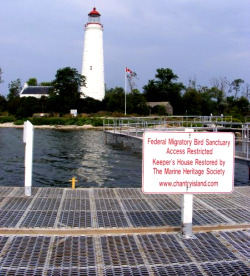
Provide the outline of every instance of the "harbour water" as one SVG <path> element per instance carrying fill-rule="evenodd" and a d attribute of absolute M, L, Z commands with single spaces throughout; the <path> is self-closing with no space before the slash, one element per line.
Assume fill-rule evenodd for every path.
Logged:
<path fill-rule="evenodd" d="M 126 149 L 105 143 L 104 134 L 102 131 L 88 130 L 69 130 L 35 129 L 34 133 L 33 178 L 33 186 L 38 187 L 71 187 L 69 180 L 74 176 L 77 180 L 76 187 L 106 187 L 141 188 L 142 166 L 142 154 L 132 149 Z M 23 130 L 12 128 L 0 128 L 0 186 L 23 186 L 24 180 L 24 155 Z M 235 164 L 235 186 L 240 186 L 249 185 L 247 165 Z"/>

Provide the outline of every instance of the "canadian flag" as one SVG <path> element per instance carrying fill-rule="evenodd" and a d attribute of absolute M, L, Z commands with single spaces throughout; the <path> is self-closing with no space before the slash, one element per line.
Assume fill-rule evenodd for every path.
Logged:
<path fill-rule="evenodd" d="M 126 67 L 126 73 L 128 73 L 132 74 L 133 73 L 130 69 Z"/>

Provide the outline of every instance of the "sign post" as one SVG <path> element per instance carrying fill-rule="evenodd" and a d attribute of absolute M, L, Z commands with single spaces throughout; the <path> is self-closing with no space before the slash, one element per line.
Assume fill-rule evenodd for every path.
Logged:
<path fill-rule="evenodd" d="M 28 121 L 27 120 L 24 124 L 23 141 L 25 144 L 25 195 L 27 196 L 31 196 L 32 177 L 33 159 L 33 144 L 34 128 L 32 124 Z"/>
<path fill-rule="evenodd" d="M 183 196 L 182 194 L 181 211 L 181 223 L 182 221 L 181 230 L 181 235 L 185 238 L 192 238 L 193 234 L 192 233 L 192 225 L 193 207 L 193 194 L 184 194 Z"/>
<path fill-rule="evenodd" d="M 234 157 L 235 145 L 233 133 L 212 132 L 173 132 L 149 131 L 144 133 L 143 138 L 143 154 L 142 191 L 146 194 L 182 194 L 182 235 L 187 238 L 192 237 L 192 222 L 193 194 L 220 193 L 230 193 L 233 191 L 234 175 Z"/>

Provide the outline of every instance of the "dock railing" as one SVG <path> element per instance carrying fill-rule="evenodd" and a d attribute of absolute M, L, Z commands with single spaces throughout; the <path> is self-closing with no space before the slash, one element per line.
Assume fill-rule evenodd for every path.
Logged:
<path fill-rule="evenodd" d="M 234 122 L 232 116 L 212 116 L 168 116 L 146 117 L 132 117 L 110 118 L 105 118 L 103 122 L 103 130 L 111 133 L 124 135 L 141 139 L 145 131 L 183 131 L 188 128 L 192 128 L 195 131 L 211 131 L 215 132 L 220 131 L 230 131 L 235 133 L 235 154 L 236 158 L 247 160 L 250 162 L 250 118 L 246 118 L 244 123 L 240 122 Z"/>

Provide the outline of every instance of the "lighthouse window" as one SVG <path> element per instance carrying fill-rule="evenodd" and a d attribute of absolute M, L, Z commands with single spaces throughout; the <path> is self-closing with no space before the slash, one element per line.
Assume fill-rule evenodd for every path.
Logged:
<path fill-rule="evenodd" d="M 90 66 L 90 70 L 92 70 L 92 66 Z"/>

